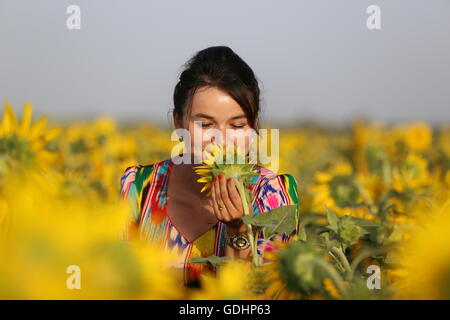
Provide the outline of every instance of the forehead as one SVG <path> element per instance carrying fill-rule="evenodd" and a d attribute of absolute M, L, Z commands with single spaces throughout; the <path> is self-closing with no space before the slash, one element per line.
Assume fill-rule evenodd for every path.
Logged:
<path fill-rule="evenodd" d="M 215 87 L 204 87 L 197 90 L 193 97 L 192 103 L 191 116 L 194 116 L 198 113 L 206 114 L 211 116 L 217 119 L 222 119 L 243 114 L 245 114 L 243 110 L 239 104 L 227 93 Z"/>

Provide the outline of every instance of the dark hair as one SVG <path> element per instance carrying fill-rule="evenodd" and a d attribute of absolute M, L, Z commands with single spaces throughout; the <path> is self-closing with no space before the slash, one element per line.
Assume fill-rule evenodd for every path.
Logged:
<path fill-rule="evenodd" d="M 192 99 L 197 89 L 205 86 L 216 87 L 228 93 L 241 107 L 245 113 L 250 126 L 258 131 L 259 125 L 259 119 L 260 103 L 259 99 L 260 91 L 257 80 L 252 70 L 233 50 L 226 46 L 212 46 L 198 52 L 184 65 L 185 69 L 181 74 L 173 94 L 174 112 L 182 119 L 191 110 L 192 104 Z"/>

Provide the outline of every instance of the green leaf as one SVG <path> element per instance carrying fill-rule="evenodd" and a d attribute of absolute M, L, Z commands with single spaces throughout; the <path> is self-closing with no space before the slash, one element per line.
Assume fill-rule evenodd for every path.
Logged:
<path fill-rule="evenodd" d="M 384 234 L 385 230 L 378 224 L 368 220 L 355 217 L 352 217 L 352 219 L 358 226 L 362 228 L 368 233 L 370 238 L 373 242 L 381 244 L 382 243 L 378 240 L 384 238 Z"/>
<path fill-rule="evenodd" d="M 227 263 L 230 258 L 231 257 L 226 256 L 222 257 L 219 257 L 215 255 L 210 255 L 212 256 L 204 257 L 195 257 L 190 259 L 185 263 L 192 263 L 203 264 L 211 266 L 219 266 L 224 264 Z"/>
<path fill-rule="evenodd" d="M 328 250 L 326 251 L 330 251 L 332 247 L 338 247 L 340 246 L 340 242 L 334 238 L 330 240 L 330 236 L 329 232 L 324 232 L 320 234 L 320 238 L 324 241 L 325 247 Z"/>
<path fill-rule="evenodd" d="M 316 261 L 321 260 L 322 264 L 326 263 L 324 260 L 326 253 L 320 246 L 316 239 L 312 238 L 307 241 L 308 242 L 295 241 L 288 247 L 280 251 L 279 271 L 283 276 L 284 281 L 291 290 L 306 294 L 319 290 L 322 286 L 324 278 L 328 276 L 326 271 L 322 268 L 317 266 Z"/>
<path fill-rule="evenodd" d="M 329 224 L 325 227 L 331 231 L 330 237 L 330 241 L 334 239 L 340 242 L 344 249 L 350 245 L 356 243 L 358 239 L 365 235 L 369 233 L 376 233 L 379 227 L 378 225 L 370 221 L 364 219 L 356 218 L 352 216 L 348 215 L 343 216 L 339 216 L 331 209 L 327 208 L 327 216 Z"/>
<path fill-rule="evenodd" d="M 325 227 L 337 233 L 338 231 L 338 217 L 336 213 L 332 210 L 328 208 L 326 208 L 327 212 L 327 217 L 329 225 Z"/>
<path fill-rule="evenodd" d="M 359 226 L 351 216 L 345 216 L 340 219 L 339 224 L 339 231 L 338 233 L 340 238 L 344 241 L 346 245 L 350 245 L 356 243 L 356 241 L 364 235 L 368 233 L 368 232 Z"/>
<path fill-rule="evenodd" d="M 286 205 L 258 214 L 254 216 L 244 216 L 243 219 L 244 223 L 248 223 L 256 227 L 262 228 L 264 235 L 266 239 L 271 237 L 275 234 L 280 233 L 290 234 L 296 230 L 296 223 L 295 219 L 296 211 L 296 205 Z"/>
<path fill-rule="evenodd" d="M 352 220 L 359 226 L 363 228 L 375 228 L 380 226 L 372 221 L 360 218 L 355 217 L 351 216 Z"/>

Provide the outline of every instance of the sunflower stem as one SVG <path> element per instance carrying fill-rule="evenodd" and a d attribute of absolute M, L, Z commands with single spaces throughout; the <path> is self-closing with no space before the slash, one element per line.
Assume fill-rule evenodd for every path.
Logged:
<path fill-rule="evenodd" d="M 253 233 L 252 225 L 248 223 L 246 223 L 247 230 L 247 234 L 249 239 L 250 245 L 251 243 L 252 258 L 254 266 L 259 266 L 259 258 L 257 252 L 257 246 Z M 242 201 L 244 213 L 244 215 L 250 216 L 249 207 L 249 203 L 246 194 L 244 186 L 242 182 L 235 178 L 233 178 L 236 186 L 237 188 Z"/>
<path fill-rule="evenodd" d="M 348 261 L 348 260 L 343 251 L 341 248 L 333 247 L 331 248 L 331 252 L 337 256 L 342 264 L 345 270 L 348 274 L 350 274 L 352 273 L 352 269 Z"/>
<path fill-rule="evenodd" d="M 345 282 L 344 281 L 340 275 L 336 270 L 336 269 L 332 267 L 329 263 L 321 259 L 313 259 L 313 262 L 320 267 L 326 272 L 327 272 L 332 279 L 335 283 L 338 289 L 344 298 L 348 296 L 348 294 L 347 290 L 345 286 Z"/>

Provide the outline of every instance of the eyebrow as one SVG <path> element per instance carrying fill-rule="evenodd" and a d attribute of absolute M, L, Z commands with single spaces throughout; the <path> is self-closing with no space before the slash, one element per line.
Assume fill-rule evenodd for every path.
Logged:
<path fill-rule="evenodd" d="M 201 117 L 209 119 L 214 120 L 214 117 L 208 115 L 203 113 L 198 113 L 193 116 L 194 117 Z M 246 118 L 246 115 L 245 114 L 241 114 L 241 115 L 234 116 L 229 119 L 229 120 L 233 120 L 242 118 Z"/>

